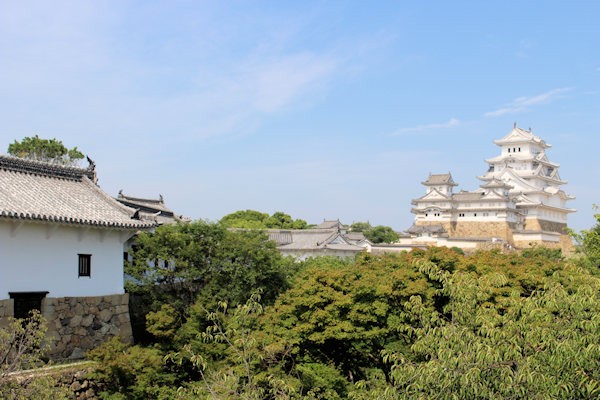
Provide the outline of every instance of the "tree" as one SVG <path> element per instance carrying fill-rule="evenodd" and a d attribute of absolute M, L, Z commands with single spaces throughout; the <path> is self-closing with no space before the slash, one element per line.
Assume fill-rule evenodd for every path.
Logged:
<path fill-rule="evenodd" d="M 309 226 L 306 221 L 299 219 L 294 220 L 290 215 L 282 212 L 276 212 L 272 215 L 253 210 L 241 210 L 224 216 L 219 222 L 224 226 L 230 228 L 253 229 L 305 229 Z"/>
<path fill-rule="evenodd" d="M 45 349 L 44 343 L 46 330 L 45 321 L 39 312 L 34 311 L 29 318 L 23 319 L 8 318 L 7 322 L 0 330 L 0 398 L 7 399 L 50 398 L 67 398 L 66 389 L 55 381 L 51 376 L 35 375 L 30 373 L 19 376 L 20 371 L 37 367 L 43 364 L 42 359 Z"/>
<path fill-rule="evenodd" d="M 393 365 L 391 377 L 399 399 L 428 398 L 471 398 L 490 399 L 503 398 L 526 399 L 591 399 L 600 397 L 600 298 L 600 279 L 590 277 L 574 291 L 568 290 L 559 283 L 552 283 L 544 290 L 523 298 L 517 294 L 510 297 L 504 310 L 487 307 L 480 301 L 491 288 L 505 286 L 510 281 L 502 274 L 488 274 L 478 278 L 460 271 L 445 283 L 445 289 L 450 296 L 451 320 L 434 310 L 423 307 L 418 298 L 411 298 L 408 303 L 417 322 L 409 334 L 415 339 L 408 354 L 388 353 L 385 358 Z M 582 274 L 572 269 L 571 274 Z"/>
<path fill-rule="evenodd" d="M 364 232 L 369 230 L 373 228 L 369 222 L 353 222 L 350 227 L 350 231 L 355 232 Z"/>
<path fill-rule="evenodd" d="M 574 238 L 578 245 L 577 250 L 580 253 L 584 256 L 583 263 L 596 274 L 600 274 L 600 214 L 594 214 L 596 224 L 588 230 L 583 230 L 579 233 L 571 232 L 571 236 Z M 598 211 L 598 205 L 593 207 Z"/>
<path fill-rule="evenodd" d="M 205 322 L 206 310 L 215 307 L 217 300 L 226 301 L 233 306 L 244 303 L 255 289 L 262 289 L 264 303 L 272 303 L 280 292 L 287 288 L 289 277 L 294 273 L 296 266 L 292 259 L 283 258 L 267 235 L 260 231 L 250 230 L 229 230 L 220 224 L 201 221 L 186 224 L 164 225 L 151 232 L 144 232 L 138 236 L 132 264 L 126 266 L 126 273 L 134 278 L 126 284 L 128 291 L 144 297 L 146 301 L 141 303 L 146 308 L 141 314 L 152 313 L 147 320 L 154 324 L 149 330 L 158 337 L 169 339 L 190 314 L 194 315 L 193 321 L 198 325 L 193 329 L 200 329 Z M 173 311 L 165 311 L 163 305 L 169 305 Z"/>
<path fill-rule="evenodd" d="M 364 235 L 368 239 L 373 243 L 391 243 L 396 242 L 399 238 L 399 236 L 391 227 L 379 225 L 363 231 Z"/>
<path fill-rule="evenodd" d="M 42 139 L 37 136 L 31 137 L 26 137 L 19 141 L 15 140 L 15 142 L 11 143 L 8 148 L 8 154 L 18 157 L 48 162 L 55 162 L 61 164 L 72 165 L 85 156 L 76 147 L 69 149 L 63 145 L 62 141 L 55 139 Z"/>

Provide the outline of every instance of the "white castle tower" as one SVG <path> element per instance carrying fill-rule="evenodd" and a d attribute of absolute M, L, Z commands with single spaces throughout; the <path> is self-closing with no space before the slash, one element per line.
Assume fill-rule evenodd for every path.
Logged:
<path fill-rule="evenodd" d="M 454 182 L 450 174 L 433 174 L 423 183 L 427 188 L 426 195 L 414 201 L 415 224 L 407 231 L 417 238 L 421 236 L 473 240 L 500 240 L 517 247 L 528 247 L 535 244 L 560 247 L 566 250 L 572 245 L 567 233 L 567 215 L 575 210 L 567 207 L 567 201 L 575 198 L 565 193 L 560 187 L 567 183 L 561 179 L 558 173 L 559 165 L 548 160 L 546 150 L 551 146 L 528 130 L 516 126 L 503 138 L 493 142 L 500 147 L 500 155 L 486 160 L 489 170 L 478 178 L 483 181 L 478 190 L 453 193 Z"/>

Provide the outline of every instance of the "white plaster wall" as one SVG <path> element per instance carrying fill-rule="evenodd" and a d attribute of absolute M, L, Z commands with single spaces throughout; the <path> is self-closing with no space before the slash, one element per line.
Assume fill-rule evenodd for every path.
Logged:
<path fill-rule="evenodd" d="M 121 231 L 37 223 L 22 223 L 0 220 L 0 299 L 9 298 L 9 292 L 28 291 L 48 291 L 48 297 L 84 296 L 94 296 L 124 293 L 123 280 L 123 244 L 131 234 Z M 78 277 L 78 254 L 91 254 L 91 277 Z"/>

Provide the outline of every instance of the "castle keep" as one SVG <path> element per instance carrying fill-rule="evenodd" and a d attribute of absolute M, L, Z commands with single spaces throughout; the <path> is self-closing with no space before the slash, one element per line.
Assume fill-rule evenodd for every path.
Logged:
<path fill-rule="evenodd" d="M 452 241 L 475 242 L 497 242 L 520 248 L 541 245 L 569 249 L 571 242 L 567 232 L 567 215 L 575 210 L 567 207 L 567 202 L 574 198 L 564 192 L 560 187 L 567 183 L 561 179 L 558 172 L 559 165 L 549 160 L 545 151 L 552 146 L 528 130 L 521 129 L 516 125 L 503 139 L 493 141 L 499 148 L 501 154 L 486 160 L 488 167 L 486 172 L 477 178 L 483 181 L 477 190 L 455 192 L 456 184 L 450 174 L 432 174 L 422 183 L 426 188 L 425 195 L 412 201 L 415 223 L 408 231 L 413 243 L 424 243 L 450 245 Z"/>

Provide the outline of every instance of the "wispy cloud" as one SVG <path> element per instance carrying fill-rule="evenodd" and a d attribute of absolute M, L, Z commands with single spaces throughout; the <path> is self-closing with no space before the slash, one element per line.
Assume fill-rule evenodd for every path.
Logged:
<path fill-rule="evenodd" d="M 527 97 L 520 97 L 515 99 L 510 103 L 500 108 L 493 111 L 487 112 L 483 115 L 486 117 L 496 117 L 508 114 L 516 113 L 528 110 L 530 107 L 542 104 L 548 103 L 553 100 L 560 97 L 563 93 L 569 92 L 572 88 L 557 88 L 541 94 Z"/>
<path fill-rule="evenodd" d="M 436 123 L 420 125 L 412 127 L 408 127 L 400 128 L 396 130 L 391 134 L 394 136 L 398 136 L 407 134 L 414 133 L 422 132 L 430 130 L 444 129 L 453 127 L 457 126 L 462 122 L 456 118 L 452 118 L 446 122 L 440 123 Z"/>

